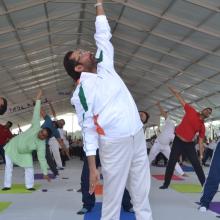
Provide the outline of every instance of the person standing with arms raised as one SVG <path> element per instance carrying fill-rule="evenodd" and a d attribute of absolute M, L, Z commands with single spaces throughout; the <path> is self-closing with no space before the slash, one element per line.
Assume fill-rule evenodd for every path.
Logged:
<path fill-rule="evenodd" d="M 72 97 L 71 102 L 75 107 L 80 126 L 81 124 L 84 143 L 84 148 L 88 161 L 90 176 L 90 193 L 92 194 L 99 179 L 99 174 L 97 170 L 95 161 L 96 149 L 99 148 L 100 159 L 102 164 L 103 184 L 104 190 L 101 220 L 119 220 L 122 197 L 126 186 L 130 193 L 136 217 L 137 220 L 152 220 L 152 215 L 148 197 L 150 188 L 150 172 L 145 139 L 143 129 L 136 105 L 131 95 L 126 86 L 114 69 L 114 50 L 110 40 L 112 36 L 110 31 L 110 27 L 104 12 L 103 4 L 103 0 L 97 0 L 95 6 L 97 15 L 95 24 L 96 28 L 95 38 L 97 49 L 96 57 L 89 51 L 77 50 L 68 52 L 64 58 L 64 66 L 67 72 L 78 84 Z"/>
<path fill-rule="evenodd" d="M 195 143 L 193 140 L 196 134 L 199 133 L 200 160 L 202 161 L 204 148 L 203 144 L 203 140 L 205 136 L 205 129 L 204 120 L 208 118 L 212 114 L 212 109 L 208 107 L 208 108 L 203 109 L 200 113 L 195 110 L 192 106 L 185 102 L 185 101 L 182 97 L 177 90 L 171 87 L 167 87 L 178 100 L 184 109 L 185 110 L 185 114 L 180 124 L 176 127 L 175 132 L 175 136 L 171 150 L 171 152 L 166 170 L 165 175 L 165 180 L 163 184 L 159 189 L 167 189 L 171 181 L 172 176 L 174 171 L 174 168 L 181 154 L 185 154 L 188 158 L 192 165 L 195 171 L 202 186 L 205 181 L 205 176 L 201 165 L 197 155 L 195 147 Z"/>

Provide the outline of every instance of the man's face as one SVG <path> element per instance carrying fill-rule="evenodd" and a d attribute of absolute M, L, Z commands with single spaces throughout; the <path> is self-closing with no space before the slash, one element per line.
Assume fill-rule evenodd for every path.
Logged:
<path fill-rule="evenodd" d="M 78 65 L 82 65 L 84 69 L 83 71 L 90 71 L 96 64 L 96 60 L 94 54 L 92 52 L 79 49 L 78 49 L 74 51 L 70 57 L 70 59 L 72 59 L 76 61 L 78 61 L 76 62 L 80 64 Z"/>
<path fill-rule="evenodd" d="M 206 108 L 202 110 L 201 114 L 205 120 L 207 118 L 211 115 L 212 111 L 212 110 L 208 108 Z"/>
<path fill-rule="evenodd" d="M 46 129 L 41 129 L 38 133 L 38 137 L 40 140 L 44 140 L 48 138 L 48 134 Z"/>

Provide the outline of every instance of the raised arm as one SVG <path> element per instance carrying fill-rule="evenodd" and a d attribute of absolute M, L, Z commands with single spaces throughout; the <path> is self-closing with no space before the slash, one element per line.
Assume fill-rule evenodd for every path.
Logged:
<path fill-rule="evenodd" d="M 39 90 L 36 97 L 36 101 L 33 114 L 32 123 L 31 121 L 32 126 L 39 126 L 40 128 L 40 110 L 41 104 L 42 90 Z"/>
<path fill-rule="evenodd" d="M 178 100 L 183 107 L 185 106 L 186 102 L 185 101 L 176 89 L 170 86 L 168 86 L 168 88 L 171 92 Z"/>
<path fill-rule="evenodd" d="M 168 116 L 168 113 L 164 111 L 164 110 L 160 104 L 159 100 L 156 104 L 160 111 L 161 116 L 163 116 L 166 120 Z"/>
<path fill-rule="evenodd" d="M 48 104 L 49 102 L 49 106 L 51 111 L 54 118 L 56 119 L 56 113 L 54 108 L 51 102 L 49 100 Z"/>
<path fill-rule="evenodd" d="M 97 62 L 100 65 L 104 68 L 107 69 L 110 67 L 111 69 L 113 66 L 113 62 L 114 50 L 112 45 L 110 41 L 111 37 L 112 37 L 111 33 L 111 29 L 108 22 L 107 18 L 106 18 L 103 6 L 103 0 L 97 0 L 95 6 L 96 4 L 96 15 L 97 15 L 95 24 L 96 30 L 96 32 L 94 36 L 96 42 L 97 50 L 96 56 Z"/>

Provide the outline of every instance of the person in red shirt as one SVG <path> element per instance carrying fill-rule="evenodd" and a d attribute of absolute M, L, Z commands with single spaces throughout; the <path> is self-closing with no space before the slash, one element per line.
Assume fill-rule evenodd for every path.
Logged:
<path fill-rule="evenodd" d="M 11 121 L 8 121 L 5 125 L 1 125 L 0 123 L 0 155 L 2 156 L 4 164 L 5 162 L 5 157 L 4 148 L 3 148 L 5 145 L 13 136 L 10 130 L 10 129 L 12 126 L 13 125 Z"/>
<path fill-rule="evenodd" d="M 197 133 L 199 134 L 200 159 L 202 162 L 204 148 L 203 144 L 203 140 L 205 136 L 205 129 L 204 120 L 210 116 L 212 112 L 212 108 L 207 108 L 203 109 L 200 113 L 198 112 L 182 98 L 177 90 L 171 87 L 168 87 L 181 104 L 185 110 L 185 114 L 180 124 L 176 127 L 175 132 L 175 136 L 171 150 L 171 152 L 166 170 L 165 175 L 165 180 L 163 184 L 159 189 L 167 189 L 170 183 L 174 170 L 174 168 L 181 154 L 185 154 L 188 158 L 192 165 L 195 171 L 202 186 L 205 181 L 205 176 L 201 165 L 196 152 L 194 138 Z"/>

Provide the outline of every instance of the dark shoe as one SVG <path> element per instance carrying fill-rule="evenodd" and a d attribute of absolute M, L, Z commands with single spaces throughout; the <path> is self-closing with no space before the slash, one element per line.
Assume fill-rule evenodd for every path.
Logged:
<path fill-rule="evenodd" d="M 124 209 L 125 212 L 134 213 L 134 210 L 132 206 L 130 209 Z"/>
<path fill-rule="evenodd" d="M 91 211 L 87 209 L 83 207 L 83 208 L 78 211 L 77 214 L 79 215 L 83 215 Z"/>
<path fill-rule="evenodd" d="M 26 190 L 32 191 L 36 191 L 36 189 L 34 188 L 29 188 Z"/>
<path fill-rule="evenodd" d="M 6 191 L 12 189 L 9 187 L 5 187 L 1 189 L 4 191 Z"/>
<path fill-rule="evenodd" d="M 160 189 L 167 189 L 169 187 L 165 185 L 163 185 L 158 188 Z"/>

